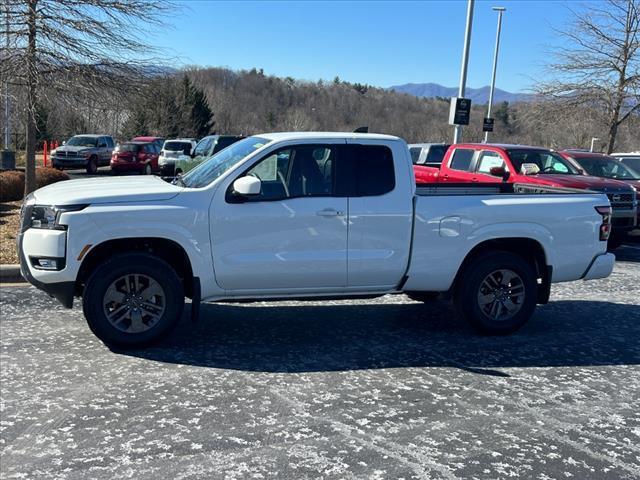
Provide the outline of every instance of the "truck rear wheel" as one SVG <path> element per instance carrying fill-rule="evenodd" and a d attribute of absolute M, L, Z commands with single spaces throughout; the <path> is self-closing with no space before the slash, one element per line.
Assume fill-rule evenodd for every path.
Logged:
<path fill-rule="evenodd" d="M 535 272 L 531 265 L 519 256 L 509 252 L 492 252 L 480 256 L 472 261 L 464 270 L 461 282 L 456 290 L 454 301 L 458 312 L 478 330 L 485 334 L 498 335 L 511 333 L 522 327 L 532 315 L 536 307 L 537 289 L 537 281 Z"/>
<path fill-rule="evenodd" d="M 108 345 L 123 348 L 143 347 L 157 341 L 170 331 L 178 321 L 182 313 L 184 305 L 184 295 L 183 286 L 174 269 L 162 260 L 146 253 L 133 253 L 114 256 L 97 267 L 87 281 L 83 296 L 83 310 L 89 326 L 95 335 Z"/>

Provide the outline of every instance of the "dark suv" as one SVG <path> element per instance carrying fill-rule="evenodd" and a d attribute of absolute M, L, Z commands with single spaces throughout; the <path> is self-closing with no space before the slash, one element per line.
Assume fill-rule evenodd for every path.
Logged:
<path fill-rule="evenodd" d="M 51 156 L 52 160 L 52 166 L 60 170 L 74 168 L 85 168 L 88 173 L 96 173 L 99 166 L 109 166 L 115 143 L 112 136 L 88 134 L 74 136 L 53 151 Z"/>
<path fill-rule="evenodd" d="M 196 146 L 193 153 L 193 159 L 197 161 L 203 161 L 204 159 L 209 157 L 232 144 L 244 138 L 243 136 L 221 135 L 210 135 L 201 139 Z"/>

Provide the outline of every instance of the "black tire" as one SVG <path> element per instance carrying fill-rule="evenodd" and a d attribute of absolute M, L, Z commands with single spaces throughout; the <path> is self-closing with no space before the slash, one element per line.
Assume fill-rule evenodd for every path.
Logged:
<path fill-rule="evenodd" d="M 406 294 L 410 299 L 415 301 L 427 303 L 427 302 L 431 302 L 437 300 L 440 296 L 440 292 L 410 292 Z"/>
<path fill-rule="evenodd" d="M 142 172 L 140 172 L 144 175 L 151 175 L 152 173 L 152 169 L 151 164 L 147 163 L 143 168 Z"/>
<path fill-rule="evenodd" d="M 83 312 L 90 328 L 95 335 L 107 345 L 122 348 L 137 348 L 146 346 L 158 341 L 176 325 L 182 314 L 184 307 L 184 296 L 183 285 L 173 268 L 161 259 L 145 253 L 128 253 L 114 256 L 99 265 L 91 274 L 84 289 L 83 298 Z M 152 278 L 162 289 L 162 301 L 158 304 L 165 309 L 152 326 L 139 324 L 149 329 L 139 332 L 126 332 L 118 328 L 107 318 L 105 302 L 108 288 L 125 277 L 129 280 L 129 275 L 139 275 L 145 278 Z M 125 315 L 118 320 L 120 328 L 127 328 Z M 140 316 L 149 311 L 139 307 Z M 123 302 L 119 307 L 126 307 Z M 141 317 L 140 322 L 146 321 Z M 128 328 L 134 327 L 131 323 Z"/>
<path fill-rule="evenodd" d="M 459 314 L 481 333 L 492 335 L 502 335 L 511 333 L 521 328 L 530 318 L 535 310 L 537 301 L 537 278 L 533 267 L 521 257 L 509 252 L 497 251 L 484 254 L 474 259 L 464 268 L 454 295 L 454 303 Z M 488 283 L 484 283 L 485 279 L 494 274 L 501 279 L 501 271 L 515 273 L 517 277 L 513 277 L 513 281 L 502 287 L 502 280 L 496 289 L 487 292 Z M 495 305 L 497 314 L 504 313 L 505 318 L 492 318 L 491 314 Z M 494 300 L 481 306 L 481 294 L 486 301 L 488 296 Z M 506 305 L 507 300 L 515 313 L 510 314 Z M 523 297 L 519 297 L 521 291 L 525 292 Z"/>
<path fill-rule="evenodd" d="M 98 159 L 94 156 L 93 156 L 89 158 L 86 168 L 86 172 L 89 174 L 96 174 L 98 169 L 97 160 Z"/>

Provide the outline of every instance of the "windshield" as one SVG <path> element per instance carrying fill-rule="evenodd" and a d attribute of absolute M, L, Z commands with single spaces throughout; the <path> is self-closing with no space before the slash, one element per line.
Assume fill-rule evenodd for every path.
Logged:
<path fill-rule="evenodd" d="M 575 159 L 586 172 L 590 175 L 601 177 L 616 179 L 635 180 L 640 179 L 640 174 L 631 168 L 620 162 L 612 159 L 604 158 L 577 158 Z"/>
<path fill-rule="evenodd" d="M 73 146 L 92 147 L 96 147 L 98 138 L 97 137 L 77 136 L 73 136 L 65 145 Z"/>
<path fill-rule="evenodd" d="M 140 144 L 129 143 L 125 143 L 125 144 L 120 145 L 118 149 L 119 152 L 138 152 L 140 148 Z"/>
<path fill-rule="evenodd" d="M 257 137 L 249 137 L 245 139 L 237 142 L 213 155 L 181 178 L 181 183 L 185 186 L 191 188 L 200 188 L 208 185 L 246 157 L 269 142 L 268 139 Z"/>
<path fill-rule="evenodd" d="M 581 173 L 566 160 L 559 155 L 555 153 L 545 150 L 512 149 L 506 150 L 516 171 L 521 174 L 522 164 L 533 164 L 537 165 L 541 173 L 564 174 L 578 175 Z"/>
<path fill-rule="evenodd" d="M 185 153 L 189 153 L 192 147 L 190 142 L 168 141 L 164 143 L 163 149 L 166 151 L 184 151 Z"/>

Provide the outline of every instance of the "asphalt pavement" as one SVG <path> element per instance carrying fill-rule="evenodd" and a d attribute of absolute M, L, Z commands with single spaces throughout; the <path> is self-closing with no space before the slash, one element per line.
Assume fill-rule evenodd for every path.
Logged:
<path fill-rule="evenodd" d="M 423 306 L 399 295 L 366 301 L 312 302 L 276 302 L 203 305 L 200 323 L 191 324 L 186 309 L 183 321 L 168 340 L 154 348 L 130 352 L 110 351 L 90 333 L 78 304 L 67 311 L 33 287 L 1 287 L 0 350 L 0 474 L 1 478 L 72 479 L 318 478 L 469 479 L 527 478 L 640 479 L 640 247 L 620 248 L 615 272 L 609 279 L 554 285 L 551 304 L 539 307 L 533 319 L 519 333 L 505 337 L 478 337 L 443 301 Z"/>

